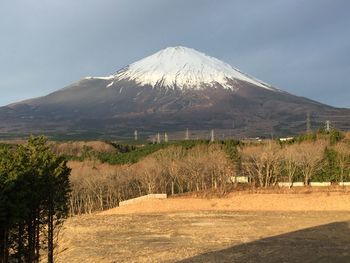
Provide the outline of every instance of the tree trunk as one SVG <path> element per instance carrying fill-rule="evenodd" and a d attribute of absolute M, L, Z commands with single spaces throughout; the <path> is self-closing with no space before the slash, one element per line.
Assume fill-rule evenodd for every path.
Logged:
<path fill-rule="evenodd" d="M 9 252 L 8 245 L 8 232 L 6 228 L 1 228 L 0 231 L 0 263 L 7 263 L 8 261 L 8 256 Z"/>
<path fill-rule="evenodd" d="M 23 239 L 24 231 L 24 227 L 22 223 L 20 223 L 18 227 L 18 258 L 17 257 L 18 262 L 22 262 L 22 260 L 24 253 L 24 244 Z"/>
<path fill-rule="evenodd" d="M 1 226 L 0 231 L 0 263 L 5 263 L 5 253 L 6 247 L 5 236 L 6 232 L 5 228 L 2 228 Z"/>
<path fill-rule="evenodd" d="M 342 169 L 341 167 L 341 181 L 344 187 L 343 180 L 343 179 L 344 175 L 343 177 L 344 171 L 343 167 Z"/>
<path fill-rule="evenodd" d="M 36 227 L 36 233 L 35 250 L 35 261 L 38 262 L 39 262 L 40 254 L 40 224 L 39 220 L 40 216 L 40 212 L 37 212 Z"/>
<path fill-rule="evenodd" d="M 308 186 L 308 183 L 309 179 L 307 175 L 305 175 L 304 184 L 306 186 Z"/>
<path fill-rule="evenodd" d="M 270 168 L 271 170 L 270 165 L 269 163 L 266 167 L 266 173 L 265 184 L 265 188 L 267 188 L 270 184 L 270 179 L 271 173 Z"/>
<path fill-rule="evenodd" d="M 53 214 L 52 201 L 50 201 L 48 215 L 48 263 L 53 263 L 53 252 L 54 248 L 53 239 Z"/>
<path fill-rule="evenodd" d="M 36 213 L 32 213 L 31 218 L 27 221 L 28 237 L 28 249 L 27 262 L 35 262 L 35 249 L 36 233 L 35 220 L 35 216 L 32 215 Z"/>

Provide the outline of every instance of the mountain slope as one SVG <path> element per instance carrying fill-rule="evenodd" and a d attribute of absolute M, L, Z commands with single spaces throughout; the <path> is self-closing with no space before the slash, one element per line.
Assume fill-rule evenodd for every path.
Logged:
<path fill-rule="evenodd" d="M 331 120 L 337 128 L 349 129 L 350 110 L 334 108 L 314 101 L 284 92 L 245 74 L 221 61 L 189 48 L 177 47 L 162 50 L 128 66 L 107 77 L 87 77 L 67 87 L 46 96 L 17 103 L 0 108 L 0 133 L 42 133 L 84 135 L 95 137 L 131 136 L 136 128 L 145 135 L 160 132 L 180 132 L 187 128 L 197 131 L 197 136 L 203 136 L 210 129 L 218 129 L 227 135 L 244 136 L 268 136 L 272 133 L 279 135 L 296 133 L 305 130 L 305 122 L 307 111 L 311 114 L 314 128 L 318 126 L 327 119 Z"/>

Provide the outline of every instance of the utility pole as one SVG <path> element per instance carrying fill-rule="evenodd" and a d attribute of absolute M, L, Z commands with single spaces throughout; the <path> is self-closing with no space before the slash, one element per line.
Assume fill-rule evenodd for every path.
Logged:
<path fill-rule="evenodd" d="M 167 143 L 168 141 L 168 136 L 166 132 L 164 134 L 164 142 Z"/>
<path fill-rule="evenodd" d="M 214 131 L 212 128 L 210 135 L 210 141 L 213 142 L 215 141 Z"/>
<path fill-rule="evenodd" d="M 136 129 L 134 132 L 134 140 L 137 141 L 138 139 L 138 132 Z"/>

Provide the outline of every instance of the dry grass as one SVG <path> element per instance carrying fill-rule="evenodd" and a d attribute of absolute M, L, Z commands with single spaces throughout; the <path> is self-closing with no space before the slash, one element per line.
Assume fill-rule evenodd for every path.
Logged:
<path fill-rule="evenodd" d="M 345 139 L 348 141 L 350 141 L 350 132 L 346 132 L 345 135 Z"/>
<path fill-rule="evenodd" d="M 283 260 L 290 262 L 318 262 L 317 257 L 334 260 L 323 261 L 349 262 L 350 235 L 350 194 L 333 192 L 329 194 L 323 193 L 299 194 L 258 194 L 238 193 L 222 199 L 204 199 L 189 197 L 173 198 L 166 200 L 150 200 L 134 205 L 112 209 L 102 213 L 71 218 L 67 221 L 62 232 L 58 258 L 58 262 L 175 262 L 186 259 L 184 262 L 260 262 L 279 262 Z"/>

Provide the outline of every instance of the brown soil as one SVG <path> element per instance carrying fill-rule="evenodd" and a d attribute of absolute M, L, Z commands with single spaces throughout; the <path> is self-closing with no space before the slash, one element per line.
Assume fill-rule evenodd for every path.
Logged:
<path fill-rule="evenodd" d="M 113 209 L 100 213 L 76 217 L 68 219 L 62 232 L 57 262 L 265 262 L 350 262 L 350 194 L 335 192 L 322 193 L 284 194 L 258 194 L 236 193 L 224 198 L 205 199 L 189 197 L 173 198 L 165 200 L 148 200 L 138 204 Z"/>

